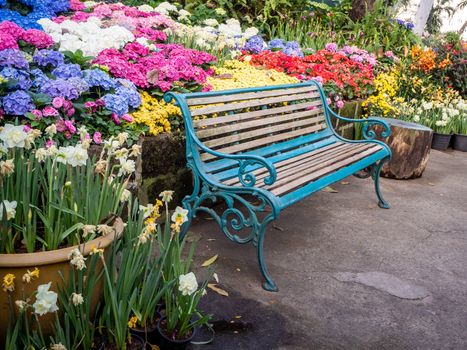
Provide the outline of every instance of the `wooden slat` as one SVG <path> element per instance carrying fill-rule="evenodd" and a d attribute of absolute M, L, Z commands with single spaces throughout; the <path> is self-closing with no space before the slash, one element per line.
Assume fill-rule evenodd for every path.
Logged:
<path fill-rule="evenodd" d="M 203 139 L 209 137 L 217 136 L 228 133 L 237 132 L 241 130 L 254 128 L 276 124 L 281 124 L 289 121 L 298 119 L 306 117 L 311 117 L 318 114 L 322 114 L 322 120 L 324 120 L 324 109 L 315 109 L 301 112 L 293 113 L 282 115 L 276 115 L 272 117 L 266 118 L 259 118 L 245 122 L 237 122 L 237 123 L 220 126 L 207 129 L 203 129 L 196 132 L 198 138 Z"/>
<path fill-rule="evenodd" d="M 326 124 L 319 124 L 314 126 L 313 126 L 279 134 L 278 134 L 263 138 L 246 142 L 236 145 L 230 146 L 216 150 L 216 151 L 229 154 L 233 154 L 240 151 L 249 150 L 268 144 L 304 135 L 322 130 L 326 128 Z M 202 160 L 206 161 L 217 158 L 217 157 L 211 154 L 205 153 L 201 155 Z"/>
<path fill-rule="evenodd" d="M 256 111 L 247 112 L 212 118 L 193 120 L 193 124 L 195 129 L 204 127 L 226 123 L 236 122 L 255 118 L 300 110 L 309 108 L 316 107 L 322 104 L 322 100 L 316 100 L 316 101 L 292 104 L 286 106 L 263 109 Z"/>
<path fill-rule="evenodd" d="M 188 106 L 203 105 L 228 102 L 268 97 L 280 96 L 312 91 L 316 91 L 317 87 L 313 85 L 295 88 L 282 89 L 263 91 L 243 93 L 239 93 L 228 95 L 222 95 L 210 97 L 188 98 L 187 101 Z"/>
<path fill-rule="evenodd" d="M 293 178 L 281 182 L 282 186 L 278 187 L 275 185 L 278 183 L 274 183 L 272 187 L 268 188 L 274 195 L 279 196 L 292 190 L 304 184 L 312 181 L 322 177 L 328 174 L 336 171 L 346 166 L 356 162 L 368 156 L 381 150 L 381 146 L 375 146 L 363 151 L 365 152 L 358 153 L 350 157 L 347 157 L 343 160 L 333 163 L 327 167 L 317 166 L 302 173 L 295 174 Z"/>
<path fill-rule="evenodd" d="M 203 142 L 207 147 L 214 148 L 218 146 L 226 145 L 231 143 L 238 142 L 242 143 L 250 139 L 260 137 L 270 134 L 307 126 L 316 124 L 324 121 L 324 116 L 316 116 L 318 117 L 301 119 L 299 120 L 286 123 L 276 124 L 272 126 L 259 128 L 225 136 L 206 141 Z"/>
<path fill-rule="evenodd" d="M 316 157 L 320 157 L 327 154 L 332 151 L 336 149 L 341 149 L 345 144 L 341 142 L 336 142 L 319 149 L 305 153 L 299 155 L 294 157 L 290 158 L 274 163 L 274 166 L 278 174 L 281 170 L 298 163 L 312 159 Z M 262 167 L 252 172 L 258 180 L 259 179 L 269 174 L 268 170 Z M 239 182 L 238 177 L 234 177 L 227 180 L 221 181 L 228 185 L 232 185 Z"/>
<path fill-rule="evenodd" d="M 232 103 L 220 105 L 206 107 L 195 109 L 190 109 L 191 115 L 194 116 L 207 115 L 215 113 L 226 112 L 235 110 L 248 108 L 261 106 L 270 104 L 274 104 L 299 100 L 310 99 L 320 97 L 319 93 L 305 93 L 301 94 L 287 95 L 285 96 L 268 98 L 258 99 L 247 101 L 246 102 Z"/>

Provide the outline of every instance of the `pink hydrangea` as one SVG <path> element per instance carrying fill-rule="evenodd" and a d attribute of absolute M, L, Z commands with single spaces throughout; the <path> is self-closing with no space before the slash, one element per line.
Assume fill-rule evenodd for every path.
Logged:
<path fill-rule="evenodd" d="M 5 33 L 0 32 L 0 50 L 11 49 L 17 49 L 19 48 L 18 44 L 16 40 L 12 35 Z"/>
<path fill-rule="evenodd" d="M 17 40 L 22 36 L 25 31 L 22 27 L 18 26 L 16 23 L 9 21 L 4 21 L 0 23 L 0 33 L 7 34 L 11 35 L 15 40 Z"/>
<path fill-rule="evenodd" d="M 70 0 L 70 9 L 73 11 L 78 11 L 85 10 L 86 8 L 86 6 L 79 0 Z"/>
<path fill-rule="evenodd" d="M 32 45 L 39 49 L 43 49 L 48 48 L 54 45 L 54 41 L 51 36 L 44 32 L 40 30 L 34 29 L 28 29 L 21 35 L 20 39 L 31 45 Z"/>
<path fill-rule="evenodd" d="M 52 104 L 54 108 L 58 109 L 62 107 L 64 103 L 65 99 L 62 97 L 56 97 L 52 100 Z"/>

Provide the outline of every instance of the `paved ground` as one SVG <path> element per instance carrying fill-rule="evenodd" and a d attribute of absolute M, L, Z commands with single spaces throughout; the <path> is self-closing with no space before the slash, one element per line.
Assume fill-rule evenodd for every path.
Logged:
<path fill-rule="evenodd" d="M 456 152 L 444 153 L 433 151 L 427 170 L 421 179 L 406 181 L 382 179 L 383 194 L 393 207 L 389 211 L 377 208 L 372 181 L 351 178 L 332 187 L 339 193 L 320 192 L 283 212 L 275 227 L 267 231 L 265 253 L 269 268 L 280 289 L 278 293 L 265 292 L 260 285 L 261 279 L 253 246 L 241 246 L 226 240 L 212 221 L 200 218 L 192 226 L 192 237 L 200 239 L 197 246 L 197 264 L 218 253 L 219 257 L 215 266 L 222 288 L 229 292 L 229 297 L 223 297 L 210 291 L 204 307 L 213 312 L 218 332 L 213 343 L 200 349 L 460 349 L 467 349 L 467 154 Z M 382 272 L 390 275 L 387 281 L 388 286 L 373 287 L 340 278 L 343 272 L 361 273 Z M 405 299 L 390 294 L 392 288 L 404 292 L 404 287 L 425 291 L 430 295 L 413 300 Z M 397 285 L 398 280 L 405 284 Z"/>

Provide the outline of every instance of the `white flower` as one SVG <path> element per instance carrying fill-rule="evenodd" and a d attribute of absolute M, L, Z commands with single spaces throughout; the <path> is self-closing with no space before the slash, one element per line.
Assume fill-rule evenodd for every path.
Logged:
<path fill-rule="evenodd" d="M 183 20 L 188 19 L 191 15 L 191 13 L 183 9 L 182 8 L 179 12 L 179 15 L 178 20 L 182 21 Z"/>
<path fill-rule="evenodd" d="M 67 350 L 67 348 L 61 343 L 56 343 L 58 344 L 53 344 L 50 346 L 50 350 Z"/>
<path fill-rule="evenodd" d="M 162 2 L 154 9 L 155 11 L 160 13 L 164 15 L 168 15 L 170 11 L 171 12 L 178 12 L 177 8 L 173 5 L 168 2 Z"/>
<path fill-rule="evenodd" d="M 118 140 L 120 145 L 122 145 L 127 141 L 128 137 L 128 133 L 126 132 L 122 132 L 118 134 L 117 137 Z"/>
<path fill-rule="evenodd" d="M 150 235 L 149 231 L 145 230 L 144 229 L 138 237 L 138 245 L 144 244 L 149 240 L 150 236 Z"/>
<path fill-rule="evenodd" d="M 132 145 L 130 154 L 128 155 L 131 157 L 136 157 L 140 155 L 141 153 L 141 146 L 136 144 Z"/>
<path fill-rule="evenodd" d="M 0 221 L 1 219 L 2 221 L 4 212 L 6 211 L 6 219 L 9 220 L 15 218 L 16 214 L 17 201 L 13 201 L 3 200 L 0 204 Z"/>
<path fill-rule="evenodd" d="M 74 306 L 78 306 L 82 304 L 84 302 L 84 298 L 83 298 L 82 294 L 72 293 L 71 298 L 71 300 Z"/>
<path fill-rule="evenodd" d="M 54 312 L 58 310 L 58 308 L 56 304 L 58 295 L 54 292 L 49 290 L 51 285 L 51 281 L 47 284 L 39 285 L 37 291 L 36 297 L 36 301 L 33 305 L 34 311 L 37 314 L 42 316 L 43 314 Z"/>
<path fill-rule="evenodd" d="M 0 175 L 9 175 L 13 173 L 14 171 L 14 159 L 8 159 L 10 160 L 0 161 Z"/>
<path fill-rule="evenodd" d="M 82 270 L 86 268 L 85 260 L 86 260 L 77 247 L 73 250 L 72 250 L 68 256 L 69 261 L 70 259 L 70 264 L 76 267 L 77 270 Z"/>
<path fill-rule="evenodd" d="M 125 160 L 128 156 L 128 149 L 124 148 L 119 148 L 121 149 L 117 149 L 114 153 L 115 157 L 116 158 L 120 160 L 121 159 Z"/>
<path fill-rule="evenodd" d="M 45 159 L 49 154 L 48 150 L 45 148 L 40 148 L 36 150 L 35 155 L 36 159 L 40 162 L 44 161 Z"/>
<path fill-rule="evenodd" d="M 222 16 L 226 15 L 226 11 L 222 8 L 216 8 L 215 11 L 217 15 Z"/>
<path fill-rule="evenodd" d="M 129 200 L 131 197 L 131 192 L 129 190 L 125 189 L 124 189 L 122 193 L 120 198 L 120 202 L 124 202 L 122 203 L 129 201 Z"/>
<path fill-rule="evenodd" d="M 3 154 L 7 154 L 8 151 L 6 147 L 5 147 L 3 143 L 0 143 L 0 157 Z"/>
<path fill-rule="evenodd" d="M 163 202 L 170 202 L 173 198 L 174 191 L 166 190 L 159 194 L 159 197 L 161 197 Z"/>
<path fill-rule="evenodd" d="M 177 206 L 171 218 L 172 221 L 177 224 L 180 225 L 188 221 L 188 210 L 186 209 L 180 208 L 182 207 Z"/>
<path fill-rule="evenodd" d="M 27 302 L 22 300 L 16 300 L 15 303 L 19 310 L 21 311 L 27 306 Z"/>
<path fill-rule="evenodd" d="M 135 161 L 133 160 L 123 159 L 121 158 L 119 159 L 120 163 L 120 168 L 117 176 L 128 175 L 132 174 L 135 170 Z"/>
<path fill-rule="evenodd" d="M 209 19 L 205 19 L 203 22 L 206 26 L 215 27 L 219 25 L 218 21 L 216 19 L 210 18 Z"/>
<path fill-rule="evenodd" d="M 85 225 L 81 228 L 83 232 L 83 236 L 86 238 L 88 235 L 93 234 L 94 234 L 96 230 L 96 226 L 94 225 Z"/>
<path fill-rule="evenodd" d="M 153 204 L 149 204 L 146 206 L 140 205 L 139 208 L 139 210 L 143 212 L 143 218 L 145 219 L 149 217 L 154 209 L 154 205 Z"/>
<path fill-rule="evenodd" d="M 57 161 L 66 164 L 73 166 L 73 167 L 78 166 L 86 165 L 86 162 L 88 158 L 88 154 L 86 150 L 82 147 L 83 146 L 79 144 L 75 146 L 59 147 L 57 155 Z"/>
<path fill-rule="evenodd" d="M 145 4 L 138 6 L 138 10 L 144 12 L 149 12 L 147 13 L 154 11 L 154 8 L 152 6 Z"/>
<path fill-rule="evenodd" d="M 21 148 L 25 147 L 25 142 L 27 141 L 28 135 L 24 130 L 24 126 L 15 126 L 11 124 L 6 124 L 0 132 L 0 140 L 2 140 L 4 144 L 7 148 L 12 148 L 16 147 Z"/>
<path fill-rule="evenodd" d="M 195 274 L 193 272 L 187 273 L 189 274 L 179 276 L 179 291 L 183 293 L 181 294 L 185 296 L 188 295 L 192 295 L 197 290 L 198 286 L 198 285 Z"/>
<path fill-rule="evenodd" d="M 104 236 L 108 235 L 113 233 L 114 231 L 113 227 L 107 225 L 101 224 L 102 225 L 97 225 L 97 229 L 98 233 L 99 233 Z"/>
<path fill-rule="evenodd" d="M 259 30 L 258 29 L 254 27 L 250 27 L 245 30 L 244 35 L 245 38 L 248 39 L 258 34 Z"/>

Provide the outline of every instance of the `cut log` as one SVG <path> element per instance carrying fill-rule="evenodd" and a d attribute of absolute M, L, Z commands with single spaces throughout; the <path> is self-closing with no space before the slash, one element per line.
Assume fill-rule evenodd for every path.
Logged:
<path fill-rule="evenodd" d="M 386 139 L 382 139 L 391 149 L 393 154 L 392 159 L 384 165 L 381 171 L 381 175 L 385 177 L 397 179 L 411 179 L 421 177 L 426 167 L 428 160 L 432 142 L 433 132 L 430 128 L 411 122 L 407 122 L 395 119 L 385 118 L 377 118 L 388 123 L 391 129 L 391 135 Z M 379 125 L 374 127 L 375 130 L 379 136 L 384 129 Z"/>

